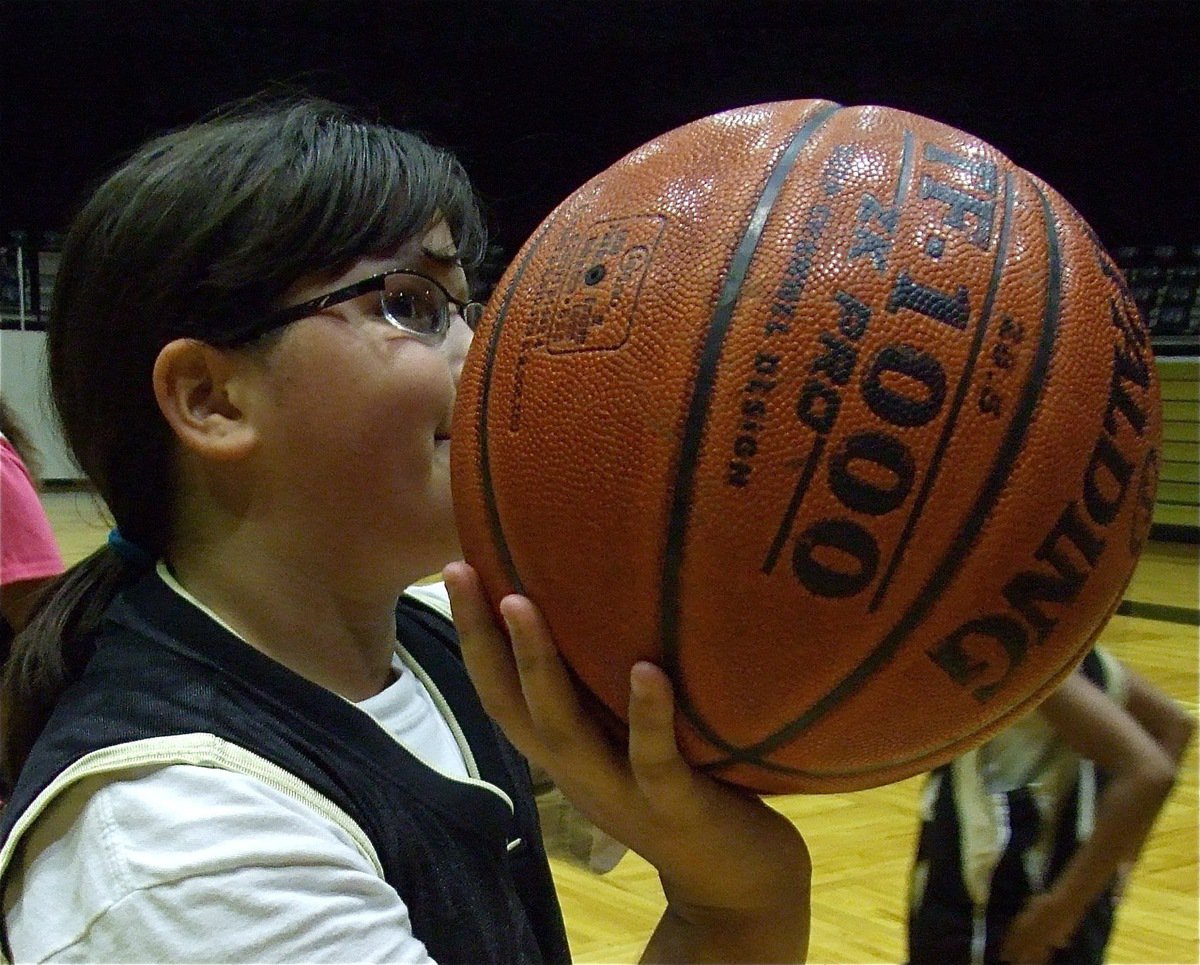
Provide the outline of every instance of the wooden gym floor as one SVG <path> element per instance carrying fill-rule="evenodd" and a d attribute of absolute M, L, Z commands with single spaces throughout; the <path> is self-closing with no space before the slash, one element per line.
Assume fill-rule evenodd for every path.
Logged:
<path fill-rule="evenodd" d="M 810 961 L 816 963 L 897 963 L 903 961 L 907 872 L 914 845 L 919 777 L 886 787 L 849 794 L 777 797 L 770 802 L 803 829 L 812 854 L 814 869 Z M 1197 748 L 1194 742 L 1185 758 L 1179 781 L 1132 876 L 1109 949 L 1110 963 L 1200 963 L 1198 924 Z M 1140 563 L 1122 608 L 1100 638 L 1112 652 L 1196 713 L 1200 596 L 1197 545 L 1151 543 Z M 579 849 L 562 844 L 551 856 L 574 956 L 582 963 L 635 962 L 662 910 L 662 895 L 653 869 L 636 855 L 627 854 L 612 871 L 600 875 L 590 870 Z M 57 489 L 42 495 L 68 564 L 88 554 L 103 541 L 109 528 L 102 510 L 86 493 Z"/>

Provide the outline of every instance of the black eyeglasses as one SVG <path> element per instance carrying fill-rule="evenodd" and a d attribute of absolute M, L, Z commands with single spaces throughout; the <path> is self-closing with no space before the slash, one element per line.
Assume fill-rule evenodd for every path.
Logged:
<path fill-rule="evenodd" d="M 302 303 L 285 308 L 243 328 L 221 334 L 219 341 L 225 345 L 248 342 L 278 328 L 373 291 L 380 292 L 380 310 L 382 318 L 397 329 L 430 345 L 441 344 L 451 325 L 452 309 L 461 315 L 473 331 L 484 311 L 484 304 L 474 301 L 464 302 L 456 299 L 436 280 L 415 271 L 395 269 L 377 274 Z"/>

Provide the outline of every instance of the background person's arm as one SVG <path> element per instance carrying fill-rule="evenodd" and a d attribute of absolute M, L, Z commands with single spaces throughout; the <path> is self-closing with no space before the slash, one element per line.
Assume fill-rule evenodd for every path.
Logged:
<path fill-rule="evenodd" d="M 1130 674 L 1129 708 L 1124 708 L 1076 671 L 1038 709 L 1070 748 L 1108 773 L 1108 782 L 1098 800 L 1092 836 L 1081 843 L 1049 890 L 1033 897 L 1011 924 L 1003 947 L 1007 961 L 1038 962 L 1047 960 L 1056 948 L 1066 946 L 1089 908 L 1096 902 L 1114 876 L 1137 856 L 1174 783 L 1179 759 L 1195 725 L 1175 703 L 1142 679 Z"/>

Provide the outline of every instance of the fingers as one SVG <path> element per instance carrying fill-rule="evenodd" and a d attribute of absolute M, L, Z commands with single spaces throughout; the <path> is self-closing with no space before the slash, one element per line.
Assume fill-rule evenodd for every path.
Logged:
<path fill-rule="evenodd" d="M 1038 928 L 1036 923 L 1030 928 L 1028 920 L 1018 915 L 1009 926 L 1009 931 L 1001 947 L 1001 957 L 1003 961 L 1019 965 L 1040 965 L 1048 960 L 1053 953 L 1054 943 L 1044 932 L 1044 928 Z"/>
<path fill-rule="evenodd" d="M 551 755 L 565 753 L 569 747 L 576 753 L 581 750 L 600 751 L 602 746 L 595 739 L 593 722 L 587 719 L 576 698 L 573 683 L 560 657 L 544 619 L 535 605 L 525 596 L 509 595 L 501 601 L 500 610 L 509 632 L 517 675 L 532 724 L 545 751 Z"/>
<path fill-rule="evenodd" d="M 680 755 L 675 734 L 673 693 L 669 678 L 661 669 L 642 660 L 633 666 L 630 675 L 631 694 L 629 708 L 629 759 L 635 780 L 649 801 L 665 809 L 672 808 L 676 795 L 687 792 L 691 782 L 691 771 Z"/>
<path fill-rule="evenodd" d="M 468 672 L 485 709 L 502 727 L 518 747 L 531 726 L 525 706 L 519 678 L 508 641 L 498 626 L 479 579 L 473 568 L 461 561 L 446 566 L 442 573 L 450 599 L 452 613 Z"/>
<path fill-rule="evenodd" d="M 600 777 L 595 768 L 613 768 L 613 754 L 596 725 L 581 708 L 571 679 L 563 664 L 541 613 L 529 599 L 513 594 L 501 600 L 499 609 L 505 628 L 500 627 L 476 573 L 467 563 L 450 563 L 443 571 L 466 666 L 487 713 L 501 726 L 510 740 L 532 761 L 556 774 L 563 758 L 588 769 L 590 780 Z"/>

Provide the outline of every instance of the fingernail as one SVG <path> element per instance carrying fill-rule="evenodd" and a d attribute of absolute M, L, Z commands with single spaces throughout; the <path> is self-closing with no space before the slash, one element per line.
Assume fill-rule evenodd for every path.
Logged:
<path fill-rule="evenodd" d="M 634 664 L 630 672 L 630 682 L 631 692 L 633 696 L 640 699 L 645 697 L 647 693 L 647 683 L 644 673 L 639 671 L 640 664 Z"/>
<path fill-rule="evenodd" d="M 503 624 L 511 646 L 515 652 L 522 646 L 519 636 L 515 631 L 515 624 L 509 616 L 501 610 L 500 615 Z"/>

